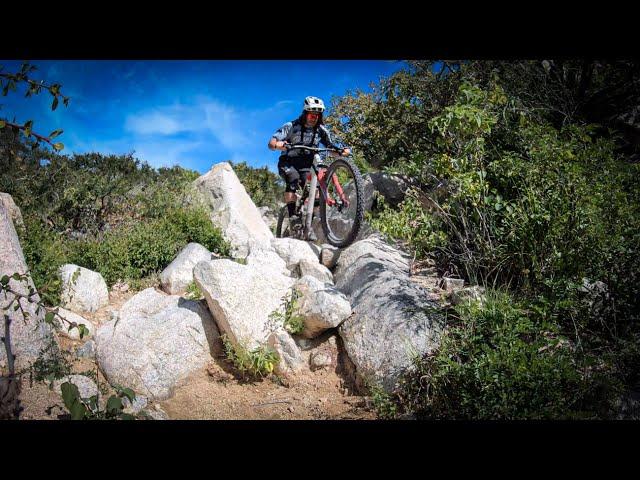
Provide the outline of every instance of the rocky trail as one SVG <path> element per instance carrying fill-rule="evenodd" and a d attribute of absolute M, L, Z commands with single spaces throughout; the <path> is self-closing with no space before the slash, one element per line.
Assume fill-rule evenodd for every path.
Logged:
<path fill-rule="evenodd" d="M 158 283 L 136 292 L 121 282 L 108 289 L 101 275 L 74 264 L 60 268 L 63 291 L 59 314 L 87 328 L 88 335 L 81 339 L 76 331 L 66 332 L 43 323 L 37 330 L 25 330 L 20 321 L 12 322 L 13 345 L 22 368 L 39 358 L 41 349 L 52 343 L 56 361 L 70 368 L 70 375 L 49 384 L 24 378 L 21 399 L 24 419 L 55 419 L 63 412 L 59 386 L 66 379 L 77 385 L 83 397 L 93 395 L 99 389 L 104 400 L 117 384 L 135 390 L 137 399 L 125 409 L 146 419 L 373 419 L 377 417 L 366 387 L 375 383 L 390 392 L 415 354 L 423 354 L 436 347 L 445 325 L 441 309 L 443 303 L 483 293 L 476 287 L 465 287 L 460 280 L 439 278 L 430 263 L 416 264 L 401 248 L 389 244 L 367 225 L 353 244 L 342 251 L 322 242 L 322 234 L 316 244 L 274 237 L 269 225 L 273 220 L 266 209 L 256 207 L 228 163 L 220 163 L 193 183 L 194 191 L 210 211 L 210 218 L 233 248 L 230 258 L 221 258 L 195 242 L 186 246 L 160 275 Z M 27 270 L 14 226 L 20 213 L 8 195 L 2 195 L 0 205 L 0 276 Z M 384 174 L 365 175 L 365 205 L 370 209 L 376 190 L 390 203 L 400 202 L 407 181 Z M 228 349 L 254 361 L 267 351 L 275 352 L 274 372 L 262 377 L 241 372 L 228 356 Z M 195 285 L 202 296 L 193 298 L 185 293 Z M 0 367 L 6 368 L 6 356 L 0 352 Z"/>

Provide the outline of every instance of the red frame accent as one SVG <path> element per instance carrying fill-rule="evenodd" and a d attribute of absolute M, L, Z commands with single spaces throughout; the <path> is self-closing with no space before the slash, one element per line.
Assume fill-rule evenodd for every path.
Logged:
<path fill-rule="evenodd" d="M 334 206 L 336 202 L 331 198 L 329 198 L 327 191 L 327 186 L 324 179 L 327 169 L 320 169 L 317 176 L 319 184 L 323 191 L 325 195 L 325 202 L 330 206 Z M 337 190 L 340 197 L 347 207 L 349 207 L 349 202 L 345 195 L 341 185 L 340 184 L 336 174 L 333 174 L 331 179 Z"/>

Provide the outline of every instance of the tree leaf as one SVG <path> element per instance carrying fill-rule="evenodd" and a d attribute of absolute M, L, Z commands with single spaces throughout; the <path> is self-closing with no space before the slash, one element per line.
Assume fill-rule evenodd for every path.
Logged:
<path fill-rule="evenodd" d="M 49 136 L 50 139 L 52 139 L 63 133 L 63 130 L 59 129 L 52 131 Z"/>
<path fill-rule="evenodd" d="M 53 101 L 52 104 L 51 109 L 55 111 L 58 105 L 58 97 L 56 96 Z"/>
<path fill-rule="evenodd" d="M 45 322 L 52 324 L 54 319 L 54 313 L 52 312 L 47 312 L 45 316 Z"/>
<path fill-rule="evenodd" d="M 4 128 L 6 125 L 6 121 L 2 120 L 0 120 L 0 129 Z"/>
<path fill-rule="evenodd" d="M 116 413 L 122 410 L 123 408 L 122 400 L 116 396 L 112 396 L 108 399 L 106 407 L 108 412 L 112 413 Z"/>
<path fill-rule="evenodd" d="M 79 324 L 81 325 L 78 325 L 78 328 L 81 340 L 85 335 L 89 335 L 89 331 L 87 327 L 83 324 Z"/>
<path fill-rule="evenodd" d="M 63 143 L 58 142 L 53 145 L 53 148 L 58 151 L 59 151 L 65 148 L 64 147 Z"/>
<path fill-rule="evenodd" d="M 87 411 L 86 407 L 79 401 L 75 401 L 69 410 L 71 414 L 71 419 L 74 420 L 80 420 L 84 419 L 85 415 L 86 415 Z"/>
<path fill-rule="evenodd" d="M 8 284 L 10 280 L 9 276 L 5 275 L 4 274 L 0 280 L 0 283 L 4 286 L 8 285 Z"/>
<path fill-rule="evenodd" d="M 79 391 L 77 386 L 69 382 L 65 382 L 61 385 L 62 397 L 65 405 L 70 412 L 75 401 L 79 400 Z"/>
<path fill-rule="evenodd" d="M 121 391 L 121 393 L 129 399 L 129 401 L 133 403 L 136 397 L 134 392 L 132 389 L 128 388 L 123 388 Z"/>

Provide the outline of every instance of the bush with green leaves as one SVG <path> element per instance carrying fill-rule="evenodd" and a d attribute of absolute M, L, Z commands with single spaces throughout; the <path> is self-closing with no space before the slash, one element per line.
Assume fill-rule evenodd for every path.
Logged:
<path fill-rule="evenodd" d="M 418 258 L 424 258 L 433 252 L 436 248 L 444 246 L 447 238 L 441 227 L 441 223 L 438 218 L 424 209 L 420 201 L 420 193 L 411 189 L 397 208 L 390 207 L 384 200 L 382 195 L 377 195 L 376 210 L 372 212 L 366 212 L 367 219 L 374 228 L 389 238 L 406 242 L 415 253 Z"/>
<path fill-rule="evenodd" d="M 541 315 L 527 303 L 521 303 L 505 292 L 489 291 L 484 302 L 470 302 L 457 306 L 450 318 L 450 326 L 438 349 L 427 356 L 416 360 L 414 369 L 408 372 L 397 395 L 403 408 L 423 418 L 496 419 L 544 419 L 597 418 L 602 412 L 589 390 L 597 381 L 604 386 L 607 381 L 606 374 L 596 368 L 589 370 L 587 362 L 581 360 L 571 339 L 562 334 L 562 330 L 552 318 Z M 589 382 L 585 381 L 587 374 L 592 377 Z"/>
<path fill-rule="evenodd" d="M 0 184 L 2 190 L 12 195 L 22 212 L 26 228 L 18 232 L 26 259 L 38 290 L 49 305 L 58 304 L 61 285 L 57 273 L 60 266 L 66 263 L 74 263 L 100 272 L 110 285 L 118 280 L 138 281 L 162 270 L 188 242 L 199 242 L 212 251 L 226 255 L 229 248 L 218 229 L 214 227 L 191 185 L 199 173 L 179 167 L 153 169 L 132 155 L 103 155 L 96 153 L 67 156 L 39 149 L 29 150 L 11 132 L 0 132 L 0 149 L 8 154 L 1 157 Z"/>
<path fill-rule="evenodd" d="M 441 272 L 457 273 L 472 283 L 508 289 L 528 309 L 540 310 L 574 346 L 557 365 L 576 364 L 576 385 L 558 389 L 557 410 L 546 410 L 531 398 L 533 410 L 514 402 L 522 415 L 555 417 L 576 414 L 569 391 L 574 387 L 584 392 L 585 410 L 606 416 L 600 407 L 618 394 L 620 385 L 636 382 L 640 364 L 639 348 L 640 273 L 640 165 L 630 157 L 629 134 L 590 104 L 597 97 L 606 98 L 615 90 L 626 99 L 632 94 L 617 80 L 630 63 L 602 63 L 590 78 L 582 77 L 579 88 L 566 78 L 558 77 L 558 62 L 552 62 L 546 72 L 537 62 L 470 62 L 446 63 L 438 70 L 432 62 L 412 62 L 410 67 L 381 82 L 371 95 L 359 92 L 337 99 L 330 122 L 350 144 L 357 146 L 375 166 L 412 177 L 417 187 L 397 209 L 382 204 L 380 210 L 369 215 L 371 223 L 385 234 L 408 245 L 419 257 L 434 257 Z M 511 356 L 531 359 L 531 384 L 564 383 L 551 377 L 543 362 L 539 365 L 525 344 L 517 344 Z M 482 410 L 466 410 L 462 417 L 516 417 L 519 413 L 491 400 Z M 461 364 L 478 374 L 478 392 L 469 387 L 469 399 L 491 389 L 491 377 L 483 374 L 467 355 L 462 357 Z M 578 78 L 594 65 L 564 62 L 564 72 Z M 485 372 L 502 366 L 506 357 L 495 354 L 485 356 Z M 520 392 L 521 383 L 502 383 L 505 399 Z M 448 363 L 429 361 L 435 378 L 448 371 Z M 527 335 L 539 336 L 547 326 L 534 320 Z M 592 362 L 607 373 L 606 378 L 580 366 Z M 465 336 L 453 332 L 446 341 L 460 345 Z M 502 335 L 496 323 L 488 323 L 487 331 Z M 436 406 L 421 409 L 439 415 L 445 410 Z M 439 394 L 429 391 L 435 406 Z M 596 300 L 593 286 L 600 284 Z M 540 399 L 548 398 L 541 387 Z"/>
<path fill-rule="evenodd" d="M 276 322 L 281 322 L 283 327 L 291 334 L 300 334 L 304 329 L 304 317 L 298 313 L 299 305 L 299 300 L 301 296 L 301 292 L 294 287 L 290 292 L 285 295 L 279 308 L 270 314 L 269 319 Z"/>
<path fill-rule="evenodd" d="M 224 334 L 222 338 L 225 353 L 228 360 L 243 374 L 258 378 L 262 378 L 271 375 L 274 371 L 279 362 L 279 358 L 277 352 L 268 346 L 262 345 L 250 350 L 246 347 L 240 344 L 235 344 Z"/>
<path fill-rule="evenodd" d="M 229 254 L 229 245 L 223 238 L 220 230 L 212 224 L 205 210 L 198 207 L 172 207 L 166 209 L 163 216 L 142 218 L 137 221 L 124 222 L 106 232 L 74 239 L 47 226 L 33 217 L 25 217 L 26 228 L 20 235 L 27 263 L 31 269 L 35 284 L 48 304 L 53 305 L 58 304 L 61 285 L 58 276 L 58 268 L 67 263 L 73 263 L 101 273 L 109 285 L 121 280 L 139 280 L 162 270 L 172 261 L 180 250 L 190 242 L 200 243 L 211 251 L 224 255 Z"/>
<path fill-rule="evenodd" d="M 166 212 L 164 217 L 149 219 L 140 223 L 130 224 L 104 234 L 99 237 L 78 241 L 73 244 L 70 258 L 77 264 L 101 273 L 109 285 L 119 280 L 140 279 L 164 269 L 175 257 L 184 246 L 191 242 L 198 242 L 211 251 L 224 255 L 228 255 L 228 244 L 223 240 L 220 230 L 213 226 L 207 214 L 202 210 L 173 209 Z"/>
<path fill-rule="evenodd" d="M 52 340 L 40 351 L 38 356 L 29 367 L 30 378 L 38 382 L 46 381 L 50 384 L 57 379 L 63 378 L 71 374 L 71 363 L 69 360 L 69 353 L 59 349 L 57 344 Z"/>
<path fill-rule="evenodd" d="M 203 293 L 198 286 L 195 281 L 191 281 L 193 282 L 190 282 L 186 289 L 185 298 L 192 300 L 199 300 L 205 297 Z"/>
<path fill-rule="evenodd" d="M 377 383 L 370 381 L 368 384 L 368 389 L 374 409 L 379 419 L 390 420 L 397 418 L 400 407 L 397 401 L 392 395 L 385 391 L 383 387 Z"/>
<path fill-rule="evenodd" d="M 134 420 L 136 416 L 124 412 L 124 405 L 123 401 L 125 397 L 132 403 L 135 398 L 135 394 L 132 389 L 126 388 L 116 387 L 116 394 L 109 397 L 104 407 L 100 407 L 99 392 L 87 398 L 82 398 L 76 385 L 69 382 L 64 382 L 61 386 L 62 396 L 64 404 L 68 411 L 71 420 Z"/>

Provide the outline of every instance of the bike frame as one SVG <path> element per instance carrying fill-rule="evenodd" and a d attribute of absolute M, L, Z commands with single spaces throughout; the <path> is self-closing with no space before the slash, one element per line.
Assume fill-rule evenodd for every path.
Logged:
<path fill-rule="evenodd" d="M 312 229 L 313 214 L 318 187 L 323 201 L 329 206 L 333 206 L 337 203 L 334 199 L 330 198 L 327 190 L 328 188 L 325 176 L 328 169 L 321 164 L 320 151 L 336 151 L 332 149 L 319 149 L 311 147 L 301 146 L 292 146 L 289 148 L 297 148 L 314 151 L 314 155 L 311 170 L 306 180 L 309 182 L 309 196 L 301 207 L 304 220 L 304 233 L 305 239 L 308 238 L 308 234 Z M 336 174 L 333 174 L 331 179 L 342 202 L 348 207 L 349 202 L 340 183 Z"/>

